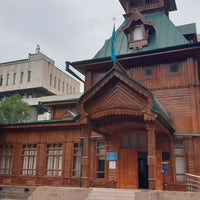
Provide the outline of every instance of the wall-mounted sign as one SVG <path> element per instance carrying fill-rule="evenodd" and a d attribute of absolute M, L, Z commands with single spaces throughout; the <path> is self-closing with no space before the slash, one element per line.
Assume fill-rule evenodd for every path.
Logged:
<path fill-rule="evenodd" d="M 116 169 L 116 161 L 109 161 L 109 169 Z"/>
<path fill-rule="evenodd" d="M 107 160 L 110 161 L 117 161 L 118 159 L 118 153 L 116 152 L 107 152 Z"/>

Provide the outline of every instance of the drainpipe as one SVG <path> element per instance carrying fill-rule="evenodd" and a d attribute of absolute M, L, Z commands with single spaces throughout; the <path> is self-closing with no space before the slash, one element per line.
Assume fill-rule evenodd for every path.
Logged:
<path fill-rule="evenodd" d="M 80 140 L 81 144 L 81 148 L 80 157 L 81 158 L 80 161 L 80 187 L 82 187 L 82 161 L 83 153 L 83 149 L 84 141 L 83 143 L 84 137 L 84 127 L 82 127 L 82 131 Z"/>
<path fill-rule="evenodd" d="M 71 71 L 70 66 L 73 67 L 71 63 L 68 61 L 65 62 L 66 66 L 66 71 L 76 78 L 83 83 L 85 83 L 85 81 L 72 70 Z"/>

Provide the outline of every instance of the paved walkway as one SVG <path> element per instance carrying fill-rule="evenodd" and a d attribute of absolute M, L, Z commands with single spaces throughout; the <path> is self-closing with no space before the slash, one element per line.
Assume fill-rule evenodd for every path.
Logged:
<path fill-rule="evenodd" d="M 81 188 L 59 187 L 48 187 L 48 186 L 33 188 L 35 187 L 10 187 L 2 186 L 0 192 L 0 200 L 200 200 L 200 193 L 185 192 L 165 191 L 138 190 L 125 189 L 103 188 Z"/>

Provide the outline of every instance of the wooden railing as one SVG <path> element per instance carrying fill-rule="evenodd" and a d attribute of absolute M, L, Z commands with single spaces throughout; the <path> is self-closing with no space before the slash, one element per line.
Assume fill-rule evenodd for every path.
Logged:
<path fill-rule="evenodd" d="M 144 2 L 139 5 L 135 5 L 132 9 L 138 8 L 137 9 L 140 11 L 149 10 L 159 8 L 164 7 L 164 1 L 162 0 L 158 1 L 160 2 L 146 3 Z"/>
<path fill-rule="evenodd" d="M 185 179 L 186 181 L 187 191 L 192 192 L 200 192 L 200 176 L 195 175 L 193 174 L 185 173 L 186 179 Z"/>

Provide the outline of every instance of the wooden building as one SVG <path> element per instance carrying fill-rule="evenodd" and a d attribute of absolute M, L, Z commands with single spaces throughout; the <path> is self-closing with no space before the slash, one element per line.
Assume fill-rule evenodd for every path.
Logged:
<path fill-rule="evenodd" d="M 125 20 L 116 32 L 115 50 L 117 57 L 117 61 L 113 63 L 110 57 L 111 38 L 106 42 L 93 59 L 71 63 L 78 71 L 85 75 L 85 92 L 80 98 L 61 101 L 53 101 L 43 102 L 43 106 L 51 109 L 52 119 L 46 121 L 1 125 L 0 132 L 0 184 L 7 185 L 42 185 L 90 187 L 137 188 L 169 190 L 186 190 L 185 183 L 185 173 L 200 175 L 200 98 L 199 81 L 200 45 L 197 41 L 196 29 L 194 24 L 190 24 L 176 27 L 168 17 L 169 12 L 176 10 L 176 0 L 119 0 L 125 11 Z"/>

